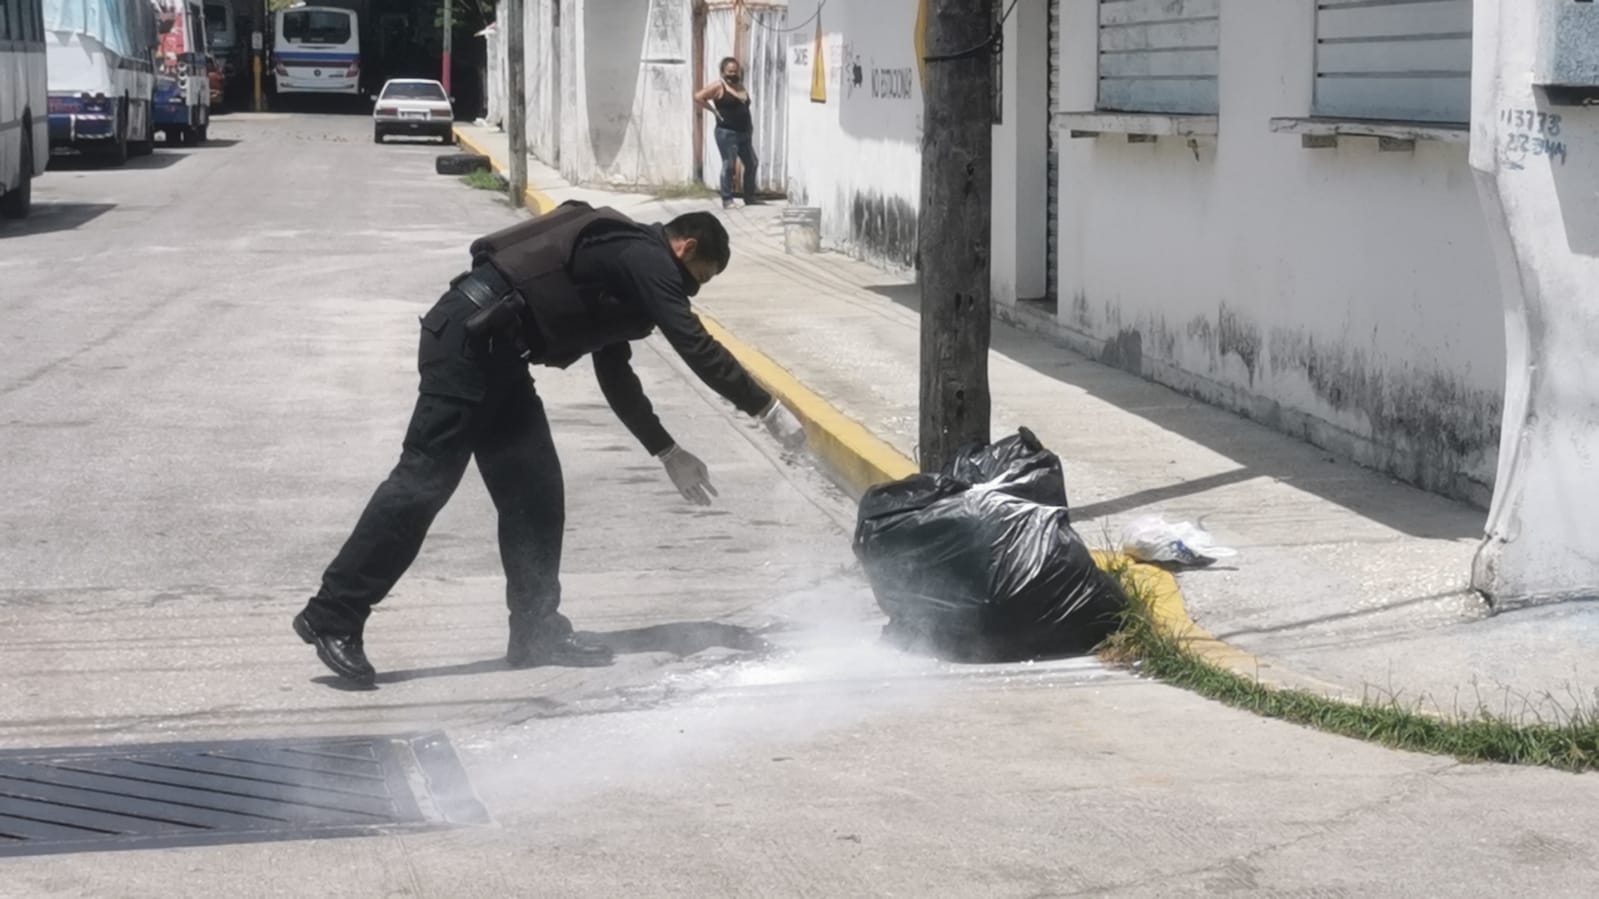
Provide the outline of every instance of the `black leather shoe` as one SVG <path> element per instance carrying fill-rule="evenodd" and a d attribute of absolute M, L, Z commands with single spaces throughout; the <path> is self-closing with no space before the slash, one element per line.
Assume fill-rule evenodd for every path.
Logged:
<path fill-rule="evenodd" d="M 294 630 L 304 642 L 315 646 L 318 657 L 327 667 L 342 678 L 364 686 L 372 686 L 375 682 L 376 671 L 365 656 L 361 637 L 324 634 L 316 632 L 307 621 L 303 612 L 293 619 Z"/>
<path fill-rule="evenodd" d="M 614 661 L 613 651 L 605 646 L 583 640 L 573 635 L 565 635 L 554 638 L 522 638 L 513 634 L 508 646 L 507 660 L 511 667 L 518 669 L 543 666 L 572 667 L 603 667 L 611 665 Z"/>

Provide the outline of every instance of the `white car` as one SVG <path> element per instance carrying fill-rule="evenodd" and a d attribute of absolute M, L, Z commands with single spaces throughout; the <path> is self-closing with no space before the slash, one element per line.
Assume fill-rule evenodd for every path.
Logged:
<path fill-rule="evenodd" d="M 391 79 L 384 84 L 374 102 L 374 141 L 381 144 L 388 135 L 401 134 L 437 136 L 446 144 L 454 143 L 453 120 L 453 102 L 440 82 L 426 79 Z"/>

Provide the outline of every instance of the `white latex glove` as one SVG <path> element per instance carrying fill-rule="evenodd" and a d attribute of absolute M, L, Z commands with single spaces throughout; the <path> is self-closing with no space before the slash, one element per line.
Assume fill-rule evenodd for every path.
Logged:
<path fill-rule="evenodd" d="M 697 457 L 675 445 L 658 456 L 669 477 L 685 499 L 697 505 L 707 506 L 711 504 L 711 497 L 718 495 L 709 478 L 708 467 Z"/>
<path fill-rule="evenodd" d="M 806 435 L 803 424 L 782 402 L 774 400 L 772 406 L 760 416 L 761 423 L 786 451 L 795 451 L 800 449 L 805 445 Z"/>

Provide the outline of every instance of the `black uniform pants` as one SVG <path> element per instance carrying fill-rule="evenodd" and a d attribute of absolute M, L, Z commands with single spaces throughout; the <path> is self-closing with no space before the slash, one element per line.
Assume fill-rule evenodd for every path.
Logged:
<path fill-rule="evenodd" d="M 560 600 L 559 568 L 564 527 L 564 485 L 546 414 L 525 363 L 509 340 L 482 346 L 467 340 L 461 325 L 476 307 L 452 290 L 423 318 L 419 349 L 420 393 L 406 433 L 399 462 L 372 496 L 348 540 L 323 575 L 320 590 L 305 610 L 311 627 L 328 634 L 359 634 L 373 606 L 385 597 L 414 560 L 431 524 L 458 487 L 470 459 L 474 458 L 498 513 L 498 536 L 513 634 L 555 636 L 570 632 L 570 624 L 557 612 Z"/>

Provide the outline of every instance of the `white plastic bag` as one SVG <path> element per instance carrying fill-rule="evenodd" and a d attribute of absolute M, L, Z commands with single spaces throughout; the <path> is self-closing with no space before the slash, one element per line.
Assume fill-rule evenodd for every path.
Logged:
<path fill-rule="evenodd" d="M 1121 550 L 1136 561 L 1199 567 L 1211 565 L 1220 559 L 1233 557 L 1237 554 L 1235 550 L 1214 544 L 1211 534 L 1192 522 L 1169 522 L 1157 514 L 1134 519 L 1123 528 L 1121 539 Z"/>

